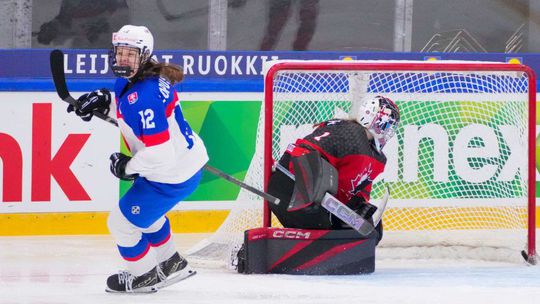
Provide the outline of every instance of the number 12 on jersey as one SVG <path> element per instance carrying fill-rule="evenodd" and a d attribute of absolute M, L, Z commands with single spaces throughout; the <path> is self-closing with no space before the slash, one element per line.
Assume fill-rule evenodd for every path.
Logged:
<path fill-rule="evenodd" d="M 153 120 L 154 118 L 154 113 L 152 109 L 146 109 L 138 112 L 141 118 L 141 122 L 143 127 L 143 129 L 150 129 L 155 128 L 155 124 Z"/>

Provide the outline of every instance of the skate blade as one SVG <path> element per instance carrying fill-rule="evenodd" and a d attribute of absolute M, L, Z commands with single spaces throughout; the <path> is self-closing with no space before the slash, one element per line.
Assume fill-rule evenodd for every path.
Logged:
<path fill-rule="evenodd" d="M 167 287 L 173 284 L 177 283 L 190 277 L 195 275 L 197 273 L 196 271 L 192 269 L 187 269 L 189 270 L 184 269 L 184 270 L 178 272 L 174 275 L 161 282 L 156 285 L 157 288 L 160 289 Z"/>
<path fill-rule="evenodd" d="M 158 291 L 158 289 L 156 285 L 153 286 L 145 287 L 144 287 L 133 290 L 129 292 L 125 291 L 118 291 L 107 288 L 104 290 L 108 293 L 119 294 L 147 294 L 154 293 Z"/>

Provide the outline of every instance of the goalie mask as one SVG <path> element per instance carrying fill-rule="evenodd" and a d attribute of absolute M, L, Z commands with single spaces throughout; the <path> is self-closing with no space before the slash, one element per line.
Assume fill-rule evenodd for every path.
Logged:
<path fill-rule="evenodd" d="M 373 136 L 378 149 L 382 149 L 389 139 L 393 137 L 397 129 L 400 118 L 399 110 L 396 104 L 388 98 L 381 96 L 374 97 L 368 97 L 364 98 L 358 102 L 353 103 L 349 116 L 367 129 Z"/>
<path fill-rule="evenodd" d="M 115 76 L 129 78 L 135 76 L 140 69 L 142 65 L 146 63 L 150 58 L 152 54 L 154 45 L 154 39 L 152 34 L 145 26 L 124 25 L 118 32 L 113 33 L 112 38 L 112 48 L 109 57 L 111 68 Z"/>

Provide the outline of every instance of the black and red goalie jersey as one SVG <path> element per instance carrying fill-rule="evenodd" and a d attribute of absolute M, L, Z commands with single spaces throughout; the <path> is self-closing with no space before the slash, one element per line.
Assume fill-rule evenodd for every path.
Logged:
<path fill-rule="evenodd" d="M 317 125 L 312 133 L 290 145 L 279 161 L 282 166 L 293 172 L 291 157 L 299 156 L 316 150 L 331 164 L 338 170 L 338 191 L 335 197 L 355 211 L 361 209 L 369 200 L 373 181 L 384 169 L 386 162 L 386 158 L 383 153 L 378 151 L 374 140 L 369 131 L 355 121 L 335 119 L 323 122 Z M 278 170 L 272 174 L 268 187 L 268 192 L 280 199 L 280 206 L 271 206 L 274 213 L 285 227 L 312 229 L 329 229 L 344 228 L 339 220 L 322 209 L 316 210 L 311 209 L 294 211 L 287 210 L 294 187 L 293 181 Z"/>
<path fill-rule="evenodd" d="M 290 145 L 286 152 L 292 156 L 298 156 L 307 153 L 311 150 L 317 150 L 331 164 L 338 170 L 338 190 L 336 197 L 343 203 L 347 203 L 354 197 L 358 197 L 357 203 L 361 201 L 365 202 L 369 201 L 373 181 L 379 174 L 383 172 L 386 162 L 386 158 L 383 153 L 378 151 L 374 142 L 368 134 L 366 129 L 354 121 L 348 120 L 335 120 L 331 120 L 318 124 L 313 132 L 305 137 L 297 140 L 295 145 Z M 292 163 L 282 164 L 287 167 L 292 173 Z M 356 206 L 348 206 L 352 208 Z"/>

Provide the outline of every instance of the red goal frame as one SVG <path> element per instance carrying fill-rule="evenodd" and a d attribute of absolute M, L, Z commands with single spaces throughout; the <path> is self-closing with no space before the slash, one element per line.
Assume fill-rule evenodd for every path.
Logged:
<path fill-rule="evenodd" d="M 277 72 L 284 70 L 318 70 L 325 71 L 339 70 L 350 71 L 354 70 L 363 71 L 441 71 L 495 71 L 508 72 L 515 71 L 525 73 L 529 79 L 528 90 L 529 113 L 528 130 L 528 217 L 527 256 L 529 261 L 535 261 L 536 255 L 535 243 L 536 239 L 536 169 L 535 165 L 536 145 L 536 76 L 534 71 L 527 65 L 490 62 L 428 62 L 382 61 L 365 62 L 359 61 L 291 61 L 289 62 L 279 62 L 269 67 L 264 80 L 265 131 L 264 138 L 264 186 L 266 191 L 273 162 L 272 155 L 273 90 L 273 79 Z M 271 215 L 267 200 L 264 204 L 263 227 L 271 227 Z"/>

